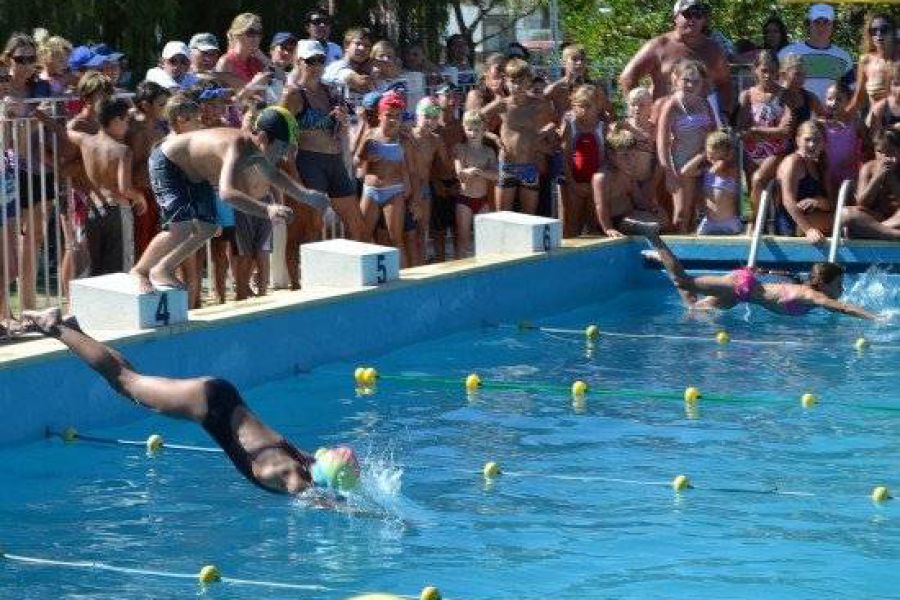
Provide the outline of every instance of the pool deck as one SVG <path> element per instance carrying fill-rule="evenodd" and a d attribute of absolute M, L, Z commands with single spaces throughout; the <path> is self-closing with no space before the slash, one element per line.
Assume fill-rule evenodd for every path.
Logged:
<path fill-rule="evenodd" d="M 88 332 L 122 350 L 144 372 L 179 377 L 214 375 L 226 377 L 242 388 L 285 377 L 334 361 L 367 360 L 396 347 L 492 323 L 508 323 L 562 311 L 610 297 L 626 289 L 662 281 L 659 269 L 646 267 L 638 250 L 646 247 L 642 240 L 594 238 L 564 240 L 563 247 L 548 254 L 529 254 L 466 259 L 402 270 L 399 280 L 378 287 L 277 291 L 265 297 L 190 311 L 189 323 L 151 330 Z M 72 356 L 60 342 L 39 337 L 0 346 L 0 410 L 7 417 L 0 422 L 0 445 L 27 442 L 43 437 L 48 427 L 58 431 L 70 425 L 82 430 L 140 419 L 148 414 L 117 397 L 100 378 Z M 725 268 L 746 261 L 749 240 L 745 237 L 705 238 L 674 236 L 666 238 L 676 253 L 692 267 Z M 826 259 L 827 247 L 813 246 L 801 239 L 766 238 L 760 246 L 759 264 L 810 263 Z M 840 247 L 839 262 L 855 267 L 900 264 L 900 245 L 882 242 L 852 242 Z"/>

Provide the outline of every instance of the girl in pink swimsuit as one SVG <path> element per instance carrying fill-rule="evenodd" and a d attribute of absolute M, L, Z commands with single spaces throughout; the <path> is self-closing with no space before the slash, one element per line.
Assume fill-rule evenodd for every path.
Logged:
<path fill-rule="evenodd" d="M 740 268 L 725 275 L 714 275 L 694 277 L 688 275 L 679 261 L 655 231 L 648 231 L 648 239 L 658 253 L 651 258 L 658 259 L 668 273 L 688 308 L 709 309 L 713 308 L 728 309 L 740 303 L 756 304 L 770 311 L 790 316 L 801 316 L 816 307 L 865 319 L 875 319 L 875 315 L 856 305 L 838 300 L 842 292 L 843 268 L 833 263 L 814 263 L 807 281 L 800 283 L 765 283 L 758 280 L 755 272 L 749 267 Z"/>
<path fill-rule="evenodd" d="M 842 84 L 836 83 L 827 88 L 825 103 L 826 114 L 823 123 L 825 130 L 825 153 L 830 190 L 837 193 L 843 181 L 847 179 L 855 179 L 861 167 L 862 143 L 862 132 L 855 116 L 848 113 L 846 109 L 850 98 L 850 91 Z"/>
<path fill-rule="evenodd" d="M 673 221 L 678 232 L 687 232 L 695 218 L 696 176 L 681 176 L 682 169 L 694 156 L 703 151 L 706 136 L 716 127 L 710 106 L 702 95 L 705 77 L 705 69 L 700 63 L 690 60 L 682 60 L 674 67 L 673 76 L 675 92 L 663 102 L 659 119 L 657 143 L 658 158 L 665 171 L 667 187 L 673 196 L 674 208 Z"/>

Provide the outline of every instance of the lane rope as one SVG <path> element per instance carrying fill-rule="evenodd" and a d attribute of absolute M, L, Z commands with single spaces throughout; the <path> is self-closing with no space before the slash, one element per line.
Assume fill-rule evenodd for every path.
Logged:
<path fill-rule="evenodd" d="M 159 578 L 198 581 L 198 573 L 185 573 L 119 566 L 100 561 L 80 560 L 61 560 L 8 553 L 0 551 L 0 558 L 13 562 L 27 565 L 57 567 L 84 570 L 104 571 L 128 575 L 134 575 Z M 357 595 L 370 592 L 356 592 L 315 584 L 303 584 L 221 576 L 218 581 L 229 585 L 314 592 L 334 592 Z M 415 600 L 418 596 L 401 595 L 395 595 L 401 598 Z"/>

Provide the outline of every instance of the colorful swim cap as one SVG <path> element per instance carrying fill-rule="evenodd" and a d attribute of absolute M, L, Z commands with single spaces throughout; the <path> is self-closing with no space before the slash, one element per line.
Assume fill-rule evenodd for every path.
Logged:
<path fill-rule="evenodd" d="M 313 481 L 316 486 L 328 488 L 338 491 L 350 491 L 359 484 L 360 468 L 355 452 L 347 446 L 339 446 L 334 448 L 321 448 L 315 452 L 315 460 L 311 470 Z"/>
<path fill-rule="evenodd" d="M 365 94 L 362 99 L 362 104 L 365 109 L 369 110 L 373 110 L 377 108 L 380 101 L 382 97 L 382 93 L 377 91 L 373 91 Z"/>
<path fill-rule="evenodd" d="M 286 109 L 280 106 L 270 106 L 261 111 L 257 117 L 255 123 L 255 130 L 267 133 L 271 138 L 279 140 L 289 144 L 296 144 L 299 136 L 299 126 L 294 116 Z"/>
<path fill-rule="evenodd" d="M 427 117 L 439 117 L 442 111 L 436 98 L 431 96 L 425 96 L 418 101 L 416 108 L 416 113 L 419 115 L 423 115 Z"/>
<path fill-rule="evenodd" d="M 406 102 L 402 95 L 395 91 L 390 91 L 383 94 L 378 106 L 379 114 L 391 110 L 398 110 L 402 111 L 406 109 Z"/>

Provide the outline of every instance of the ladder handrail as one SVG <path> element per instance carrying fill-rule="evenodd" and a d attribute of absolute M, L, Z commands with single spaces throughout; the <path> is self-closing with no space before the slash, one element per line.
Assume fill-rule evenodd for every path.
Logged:
<path fill-rule="evenodd" d="M 837 200 L 828 257 L 828 262 L 832 264 L 836 262 L 838 248 L 841 236 L 841 231 L 842 213 L 854 183 L 852 179 L 845 179 L 841 185 Z"/>
<path fill-rule="evenodd" d="M 758 253 L 760 241 L 769 209 L 770 200 L 774 192 L 777 181 L 773 179 L 766 187 L 761 194 L 759 206 L 757 210 L 756 220 L 752 234 L 750 249 L 747 264 L 748 267 L 752 268 L 756 266 L 756 261 Z"/>

